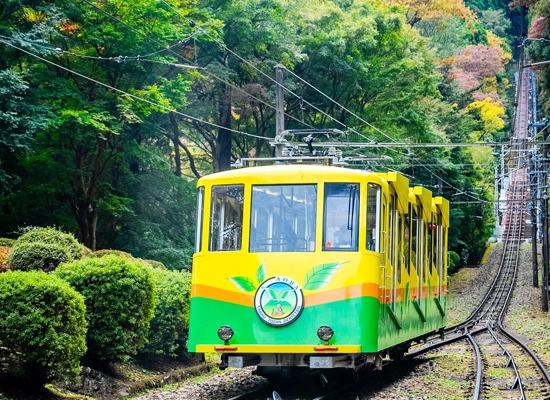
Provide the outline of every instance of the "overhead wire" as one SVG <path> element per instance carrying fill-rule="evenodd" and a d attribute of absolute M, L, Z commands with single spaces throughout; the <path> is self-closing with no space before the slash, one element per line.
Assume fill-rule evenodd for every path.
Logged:
<path fill-rule="evenodd" d="M 216 38 L 203 29 L 202 28 L 202 33 L 216 43 L 225 50 L 258 72 L 272 82 L 279 86 L 284 90 L 292 95 L 301 102 L 306 104 L 313 109 L 342 127 L 347 129 L 357 134 L 361 137 L 373 143 L 374 141 L 355 129 L 345 124 L 322 110 L 306 100 L 301 96 L 292 91 L 258 68 L 252 63 L 242 57 Z M 190 24 L 196 24 L 193 20 L 183 15 L 182 13 L 166 0 L 159 0 L 187 22 Z M 386 145 L 379 146 L 390 151 L 401 155 L 408 156 L 408 154 L 392 148 Z M 372 128 L 382 133 L 387 137 L 394 141 L 396 141 L 377 128 Z"/>
<path fill-rule="evenodd" d="M 276 110 L 276 107 L 266 102 L 234 84 L 218 76 L 206 68 L 201 69 L 210 76 L 231 87 L 243 93 L 247 96 L 264 105 L 272 109 Z M 96 5 L 95 5 L 88 0 L 80 0 L 112 19 L 118 22 L 147 39 L 161 46 L 163 45 L 158 41 L 150 37 L 144 33 L 112 15 Z M 171 49 L 166 49 L 178 58 L 190 63 L 197 65 L 196 63 L 179 54 Z M 285 113 L 289 118 L 310 128 L 314 128 L 311 125 L 291 115 Z M 206 34 L 201 28 L 197 27 L 198 33 Z M 190 23 L 193 22 L 192 26 L 196 26 L 193 21 L 189 20 Z"/>
<path fill-rule="evenodd" d="M 65 67 L 12 44 L 0 38 L 0 42 L 38 59 L 44 62 L 71 73 L 75 75 L 100 85 L 114 91 L 125 95 L 132 98 L 149 104 L 169 112 L 173 112 L 185 118 L 214 127 L 227 130 L 242 135 L 252 137 L 259 139 L 268 140 L 269 138 L 248 133 L 219 125 L 181 112 L 175 109 L 168 107 L 162 105 L 114 87 Z"/>

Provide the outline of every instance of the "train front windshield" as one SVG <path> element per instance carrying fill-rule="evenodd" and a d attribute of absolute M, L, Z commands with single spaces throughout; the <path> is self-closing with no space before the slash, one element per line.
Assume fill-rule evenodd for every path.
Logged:
<path fill-rule="evenodd" d="M 310 252 L 315 251 L 315 235 L 317 194 L 316 185 L 253 185 L 252 190 L 252 202 L 250 228 L 250 252 L 297 252 L 301 251 Z"/>

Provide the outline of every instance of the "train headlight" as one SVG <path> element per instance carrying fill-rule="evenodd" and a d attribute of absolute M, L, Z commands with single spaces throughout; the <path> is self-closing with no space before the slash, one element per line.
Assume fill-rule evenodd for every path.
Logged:
<path fill-rule="evenodd" d="M 330 340 L 333 336 L 334 332 L 332 328 L 328 326 L 322 326 L 318 328 L 317 332 L 318 338 L 326 342 Z"/>
<path fill-rule="evenodd" d="M 219 328 L 217 334 L 218 332 L 218 337 L 225 342 L 226 342 L 233 337 L 234 333 L 233 329 L 229 326 L 225 325 Z"/>

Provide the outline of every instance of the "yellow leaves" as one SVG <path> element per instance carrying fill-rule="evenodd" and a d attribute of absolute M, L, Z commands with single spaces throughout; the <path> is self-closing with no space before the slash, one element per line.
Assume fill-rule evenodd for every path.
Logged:
<path fill-rule="evenodd" d="M 505 124 L 503 119 L 500 117 L 505 115 L 505 111 L 499 102 L 494 101 L 490 98 L 486 98 L 485 100 L 474 102 L 468 105 L 466 109 L 471 112 L 473 111 L 477 111 L 483 124 L 483 128 L 481 132 L 477 132 L 478 137 L 473 139 L 479 140 L 485 136 L 493 134 L 504 128 Z"/>
<path fill-rule="evenodd" d="M 482 89 L 484 93 L 496 92 L 497 90 L 497 81 L 496 77 L 491 77 L 487 78 L 483 78 L 483 85 Z"/>
<path fill-rule="evenodd" d="M 32 23 L 36 24 L 44 22 L 47 20 L 47 16 L 45 12 L 41 11 L 38 11 L 31 8 L 25 7 L 23 10 L 23 15 L 26 21 Z"/>

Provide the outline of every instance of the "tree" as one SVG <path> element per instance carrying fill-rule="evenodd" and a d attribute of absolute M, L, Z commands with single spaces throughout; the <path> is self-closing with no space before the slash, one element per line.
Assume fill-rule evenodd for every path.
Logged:
<path fill-rule="evenodd" d="M 32 146 L 36 132 L 46 128 L 50 116 L 47 107 L 33 105 L 29 91 L 29 86 L 20 74 L 11 70 L 0 71 L 0 129 L 2 133 L 0 137 L 0 195 L 8 193 L 19 180 L 17 173 L 17 156 L 30 150 Z"/>
<path fill-rule="evenodd" d="M 389 2 L 403 6 L 406 10 L 407 22 L 412 26 L 421 21 L 444 18 L 455 16 L 468 20 L 472 19 L 472 15 L 471 10 L 465 5 L 463 0 L 389 0 Z"/>

